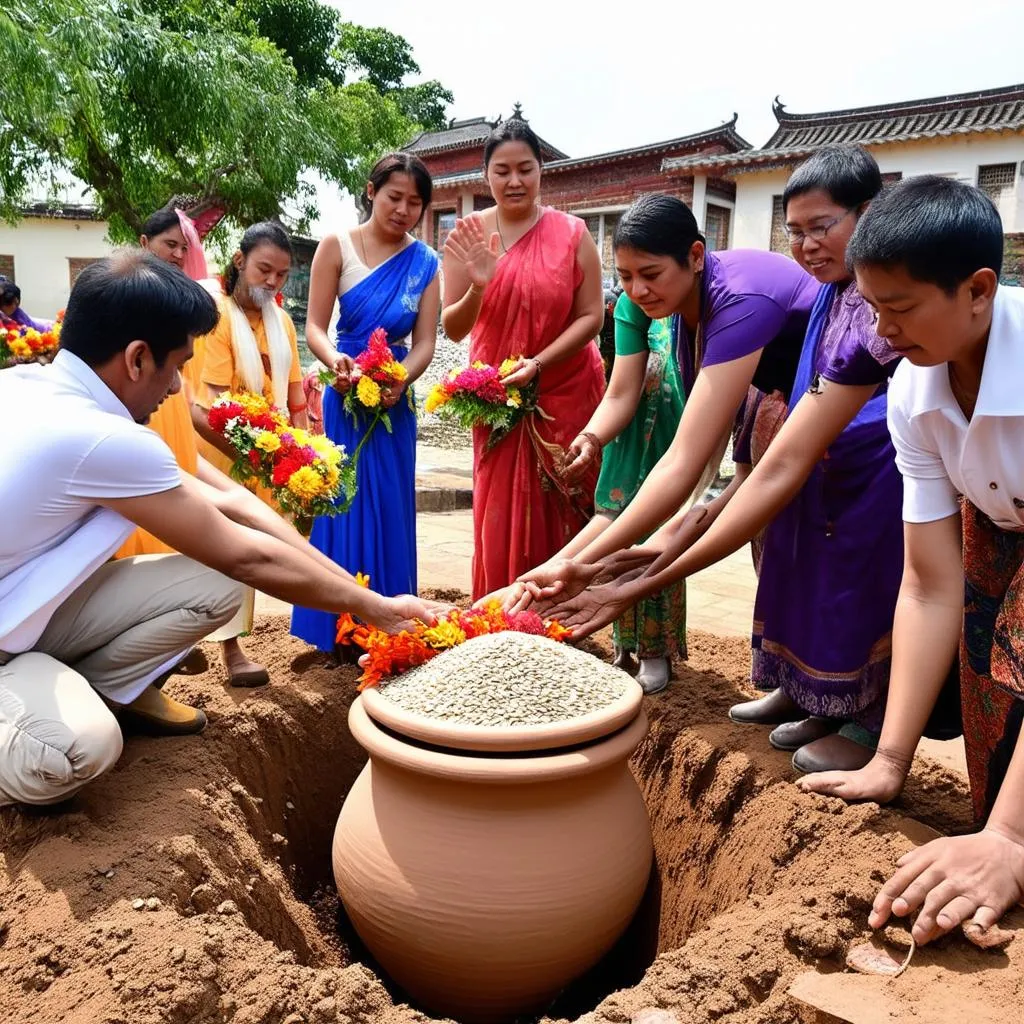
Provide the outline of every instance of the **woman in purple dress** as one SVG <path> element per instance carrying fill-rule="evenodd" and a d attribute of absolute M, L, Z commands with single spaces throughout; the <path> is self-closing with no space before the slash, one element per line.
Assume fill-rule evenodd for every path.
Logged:
<path fill-rule="evenodd" d="M 882 188 L 881 176 L 873 158 L 860 147 L 825 147 L 794 172 L 782 197 L 794 258 L 824 285 L 814 306 L 792 394 L 789 418 L 752 474 L 723 502 L 702 514 L 698 528 L 706 533 L 696 544 L 684 519 L 668 526 L 649 546 L 665 551 L 640 579 L 599 588 L 582 600 L 579 615 L 589 633 L 604 615 L 590 615 L 582 606 L 610 600 L 614 607 L 715 563 L 745 543 L 768 523 L 754 616 L 752 679 L 770 695 L 732 708 L 729 715 L 736 722 L 776 726 L 768 739 L 779 749 L 795 751 L 794 766 L 801 771 L 859 767 L 871 759 L 884 710 L 889 674 L 893 616 L 902 572 L 902 486 L 886 424 L 887 384 L 896 364 L 896 354 L 876 336 L 874 313 L 857 291 L 845 261 L 845 248 L 861 213 Z"/>

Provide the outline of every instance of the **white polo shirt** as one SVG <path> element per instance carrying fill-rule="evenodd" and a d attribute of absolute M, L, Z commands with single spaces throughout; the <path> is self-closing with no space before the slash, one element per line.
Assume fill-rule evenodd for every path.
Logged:
<path fill-rule="evenodd" d="M 968 423 L 953 395 L 948 380 L 948 364 L 920 368 L 904 360 L 894 375 L 888 392 L 888 423 L 904 483 L 903 520 L 909 523 L 925 523 L 951 516 L 959 510 L 957 495 L 963 495 L 1003 530 L 1024 531 L 1024 289 L 999 286 L 994 301 L 993 316 L 974 416 Z"/>
<path fill-rule="evenodd" d="M 169 490 L 180 485 L 180 473 L 172 452 L 156 433 L 134 422 L 126 407 L 83 361 L 63 350 L 49 366 L 31 365 L 0 370 L 0 509 L 0 650 L 12 654 L 31 650 L 61 602 L 115 553 L 134 528 L 133 523 L 99 504 L 97 499 L 137 497 Z"/>

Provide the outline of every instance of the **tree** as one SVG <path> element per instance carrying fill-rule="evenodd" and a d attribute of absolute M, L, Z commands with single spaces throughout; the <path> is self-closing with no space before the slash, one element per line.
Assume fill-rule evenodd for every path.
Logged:
<path fill-rule="evenodd" d="M 415 64 L 405 41 L 396 36 L 396 64 L 389 69 L 385 55 L 367 53 L 369 68 L 341 45 L 344 27 L 333 10 L 314 0 L 26 0 L 6 0 L 0 11 L 0 61 L 5 70 L 0 83 L 0 215 L 13 220 L 38 182 L 72 174 L 91 188 L 114 241 L 135 238 L 146 215 L 176 193 L 195 196 L 200 205 L 216 205 L 240 223 L 278 215 L 284 205 L 300 211 L 298 231 L 316 214 L 313 189 L 301 180 L 310 170 L 353 191 L 362 185 L 358 171 L 373 154 L 400 145 L 419 130 L 418 109 L 432 117 L 437 111 L 409 99 L 401 80 Z M 449 95 L 436 83 L 435 105 Z"/>

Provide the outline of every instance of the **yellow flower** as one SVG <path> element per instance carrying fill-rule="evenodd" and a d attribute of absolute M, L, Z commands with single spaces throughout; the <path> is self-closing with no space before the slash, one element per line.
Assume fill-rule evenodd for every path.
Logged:
<path fill-rule="evenodd" d="M 309 501 L 320 496 L 323 492 L 324 482 L 318 473 L 311 466 L 303 466 L 290 475 L 287 487 L 295 496 L 304 501 Z"/>
<path fill-rule="evenodd" d="M 356 584 L 364 588 L 368 588 L 370 583 L 370 579 L 369 575 L 357 571 L 355 578 Z"/>
<path fill-rule="evenodd" d="M 16 357 L 23 358 L 29 358 L 32 354 L 32 350 L 29 344 L 22 338 L 15 338 L 9 342 L 9 347 L 11 351 Z"/>
<path fill-rule="evenodd" d="M 287 432 L 293 437 L 296 444 L 301 447 L 311 446 L 312 435 L 302 428 L 293 427 L 289 427 Z"/>
<path fill-rule="evenodd" d="M 281 446 L 280 438 L 274 433 L 270 431 L 262 431 L 257 437 L 255 441 L 255 446 L 262 451 L 269 453 L 277 451 Z"/>
<path fill-rule="evenodd" d="M 478 360 L 471 363 L 471 368 L 478 369 L 487 369 L 487 364 L 479 360 Z M 453 375 L 457 376 L 458 371 L 453 371 Z"/>
<path fill-rule="evenodd" d="M 522 398 L 520 390 L 518 388 L 512 387 L 507 389 L 507 405 L 514 408 L 519 408 L 522 404 Z"/>
<path fill-rule="evenodd" d="M 422 632 L 422 640 L 434 649 L 445 649 L 453 647 L 465 642 L 467 636 L 460 627 L 454 623 L 441 618 L 436 626 L 428 628 Z"/>
<path fill-rule="evenodd" d="M 380 386 L 368 376 L 360 376 L 356 389 L 356 397 L 362 405 L 368 408 L 376 408 L 380 403 L 381 395 Z"/>
<path fill-rule="evenodd" d="M 511 373 L 519 361 L 519 358 L 508 358 L 503 360 L 499 368 L 499 376 L 503 378 L 504 377 Z"/>
<path fill-rule="evenodd" d="M 334 466 L 328 464 L 325 472 L 324 479 L 327 489 L 332 491 L 337 487 L 340 477 L 340 471 Z"/>
<path fill-rule="evenodd" d="M 442 385 L 438 384 L 433 387 L 428 395 L 425 405 L 425 409 L 427 413 L 432 413 L 442 406 L 446 404 L 449 399 L 448 393 Z"/>
<path fill-rule="evenodd" d="M 341 449 L 328 438 L 322 435 L 311 435 L 308 442 L 320 458 L 329 466 L 336 467 L 340 465 L 342 454 Z"/>
<path fill-rule="evenodd" d="M 407 369 L 400 363 L 394 360 L 392 360 L 382 365 L 381 369 L 386 373 L 394 380 L 399 382 L 403 382 L 407 379 L 408 375 Z"/>

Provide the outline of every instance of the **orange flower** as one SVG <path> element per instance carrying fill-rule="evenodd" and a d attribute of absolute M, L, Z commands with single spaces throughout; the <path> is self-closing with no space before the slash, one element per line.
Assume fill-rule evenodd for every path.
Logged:
<path fill-rule="evenodd" d="M 572 636 L 572 630 L 553 620 L 545 622 L 545 635 L 551 639 L 561 642 Z"/>

